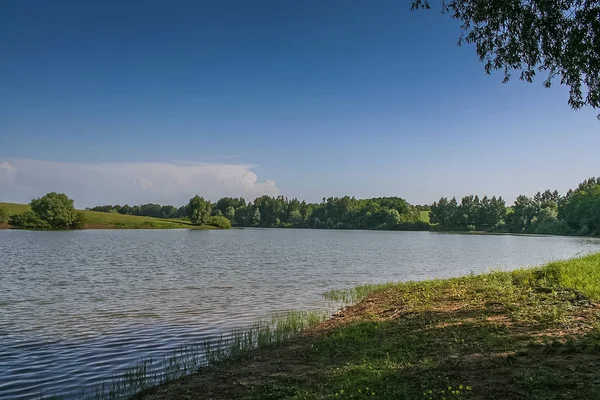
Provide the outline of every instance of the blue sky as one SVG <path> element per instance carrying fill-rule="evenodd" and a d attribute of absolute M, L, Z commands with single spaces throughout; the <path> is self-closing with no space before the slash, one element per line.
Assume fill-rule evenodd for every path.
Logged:
<path fill-rule="evenodd" d="M 410 12 L 410 1 L 219 1 L 33 1 L 3 2 L 0 13 L 0 200 L 25 202 L 50 190 L 64 191 L 74 197 L 78 206 L 106 203 L 164 202 L 183 203 L 192 192 L 216 198 L 222 195 L 254 196 L 264 192 L 317 201 L 323 197 L 348 194 L 363 197 L 398 195 L 414 203 L 429 203 L 443 196 L 460 196 L 471 193 L 502 195 L 511 200 L 520 193 L 529 194 L 547 188 L 568 189 L 589 176 L 600 175 L 600 124 L 593 109 L 570 111 L 566 87 L 547 89 L 515 80 L 503 86 L 500 74 L 486 76 L 472 46 L 457 47 L 458 24 L 435 9 L 427 12 Z"/>

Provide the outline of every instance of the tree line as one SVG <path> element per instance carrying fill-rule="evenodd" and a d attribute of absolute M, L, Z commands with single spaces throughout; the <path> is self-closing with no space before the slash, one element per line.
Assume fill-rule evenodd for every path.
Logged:
<path fill-rule="evenodd" d="M 600 178 L 589 178 L 562 196 L 557 190 L 546 190 L 531 197 L 519 195 L 512 205 L 508 207 L 503 197 L 468 195 L 459 200 L 444 197 L 430 205 L 412 205 L 402 198 L 394 197 L 359 199 L 350 196 L 323 198 L 320 203 L 309 203 L 295 198 L 262 196 L 248 202 L 243 198 L 224 197 L 213 203 L 197 195 L 185 206 L 178 207 L 147 204 L 136 206 L 97 206 L 90 210 L 150 216 L 162 218 L 187 218 L 194 224 L 229 224 L 240 227 L 279 227 L 347 229 L 434 230 L 463 231 L 479 231 L 516 233 L 600 235 Z M 420 217 L 421 212 L 429 212 L 430 221 L 426 222 Z"/>
<path fill-rule="evenodd" d="M 125 214 L 151 216 L 162 218 L 188 218 L 194 224 L 206 224 L 211 217 L 222 217 L 237 227 L 287 227 L 310 228 L 361 229 L 395 229 L 426 230 L 429 225 L 420 219 L 420 210 L 429 206 L 412 206 L 402 198 L 392 197 L 365 199 L 357 199 L 351 196 L 323 198 L 322 203 L 309 203 L 296 198 L 290 199 L 283 196 L 272 197 L 265 195 L 248 202 L 243 198 L 224 197 L 213 203 L 199 196 L 192 197 L 186 206 L 179 207 L 148 204 L 137 206 L 104 205 L 88 209 L 94 211 L 113 212 Z"/>
<path fill-rule="evenodd" d="M 419 210 L 401 198 L 393 197 L 366 199 L 357 199 L 349 196 L 324 198 L 321 203 L 307 203 L 296 198 L 290 199 L 283 196 L 272 197 L 264 195 L 249 203 L 243 198 L 224 197 L 213 203 L 199 196 L 193 197 L 185 207 L 186 216 L 194 224 L 203 224 L 216 218 L 224 218 L 234 226 L 245 227 L 285 227 L 308 228 L 363 229 L 427 229 L 429 225 L 421 220 Z"/>
<path fill-rule="evenodd" d="M 183 218 L 187 217 L 186 206 L 176 207 L 169 205 L 162 205 L 151 203 L 147 204 L 137 205 L 131 206 L 127 205 L 109 205 L 97 206 L 90 208 L 86 208 L 87 211 L 92 211 L 112 213 L 116 213 L 125 215 L 144 216 L 158 218 Z"/>
<path fill-rule="evenodd" d="M 185 218 L 195 225 L 212 225 L 227 229 L 231 226 L 246 227 L 281 227 L 343 229 L 434 230 L 553 234 L 600 235 L 600 177 L 587 179 L 575 188 L 562 195 L 556 190 L 546 190 L 531 197 L 519 195 L 512 205 L 508 206 L 503 198 L 472 195 L 464 196 L 460 201 L 444 197 L 430 205 L 412 205 L 402 198 L 390 197 L 359 199 L 350 196 L 323 198 L 320 203 L 311 203 L 281 196 L 272 197 L 265 195 L 248 202 L 243 198 L 224 197 L 214 203 L 198 195 L 191 198 L 187 205 L 178 207 L 153 203 L 131 206 L 109 205 L 93 207 L 87 210 L 161 218 Z M 50 228 L 57 229 L 83 227 L 84 215 L 75 211 L 72 200 L 63 194 L 49 193 L 41 198 L 32 200 L 29 211 L 10 217 L 9 223 L 14 226 L 28 228 Z M 0 208 L 0 224 L 8 219 L 8 213 Z M 429 222 L 424 221 L 420 214 L 429 212 Z"/>
<path fill-rule="evenodd" d="M 483 230 L 493 232 L 528 233 L 566 235 L 570 234 L 585 235 L 600 235 L 600 178 L 590 178 L 579 184 L 577 188 L 562 195 L 556 190 L 546 190 L 542 192 L 537 192 L 532 198 L 525 195 L 518 196 L 511 207 L 507 207 L 505 201 L 500 197 L 489 197 L 467 196 L 463 197 L 459 203 L 456 198 L 448 199 L 444 197 L 431 205 L 430 222 L 440 229 L 449 230 Z"/>

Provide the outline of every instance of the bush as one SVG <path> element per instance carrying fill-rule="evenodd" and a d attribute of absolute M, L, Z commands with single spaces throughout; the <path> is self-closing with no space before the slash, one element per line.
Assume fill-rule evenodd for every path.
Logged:
<path fill-rule="evenodd" d="M 63 229 L 72 227 L 76 215 L 72 199 L 70 199 L 66 194 L 51 192 L 38 199 L 32 200 L 30 204 L 31 209 L 40 219 L 44 221 L 53 228 L 58 229 Z"/>
<path fill-rule="evenodd" d="M 509 228 L 505 222 L 504 220 L 500 220 L 493 226 L 488 229 L 487 232 L 500 233 L 507 233 L 509 232 Z"/>
<path fill-rule="evenodd" d="M 36 214 L 32 211 L 29 210 L 17 215 L 13 215 L 10 219 L 10 224 L 16 227 L 22 228 L 33 229 L 48 229 L 52 226 L 47 222 L 43 220 Z"/>
<path fill-rule="evenodd" d="M 414 231 L 426 231 L 431 230 L 431 225 L 428 223 L 424 221 L 417 221 L 415 222 L 404 222 L 399 224 L 396 228 L 397 230 Z"/>
<path fill-rule="evenodd" d="M 77 212 L 73 221 L 71 225 L 72 228 L 75 229 L 79 229 L 83 228 L 84 225 L 86 221 L 85 222 L 85 217 L 83 213 L 81 212 Z"/>
<path fill-rule="evenodd" d="M 208 218 L 208 225 L 209 225 L 217 227 L 224 229 L 230 229 L 231 227 L 231 223 L 226 217 L 222 216 L 212 216 Z"/>
<path fill-rule="evenodd" d="M 535 229 L 534 233 L 539 234 L 564 235 L 572 233 L 572 230 L 568 224 L 565 220 L 551 220 L 549 221 L 543 221 L 538 224 Z"/>
<path fill-rule="evenodd" d="M 5 223 L 9 221 L 10 216 L 7 208 L 2 206 L 1 208 L 0 206 L 0 223 Z"/>

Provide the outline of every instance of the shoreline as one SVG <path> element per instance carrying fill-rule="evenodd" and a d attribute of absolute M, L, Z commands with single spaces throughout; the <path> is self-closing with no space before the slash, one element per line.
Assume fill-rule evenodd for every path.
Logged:
<path fill-rule="evenodd" d="M 298 336 L 278 344 L 247 351 L 199 369 L 196 373 L 140 392 L 132 399 L 179 399 L 196 398 L 229 399 L 295 398 L 300 399 L 326 398 L 437 399 L 541 399 L 600 398 L 600 383 L 595 378 L 600 356 L 600 253 L 534 268 L 447 279 L 366 286 L 330 294 L 332 299 L 347 299 L 354 302 L 324 322 Z"/>

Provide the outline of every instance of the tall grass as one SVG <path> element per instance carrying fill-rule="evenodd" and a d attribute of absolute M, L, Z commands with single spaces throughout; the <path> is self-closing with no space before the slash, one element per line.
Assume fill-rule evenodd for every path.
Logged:
<path fill-rule="evenodd" d="M 590 255 L 563 261 L 553 262 L 541 267 L 528 270 L 517 270 L 512 273 L 514 278 L 522 282 L 534 285 L 552 288 L 558 287 L 568 289 L 576 290 L 586 297 L 593 301 L 600 301 L 600 253 Z"/>
<path fill-rule="evenodd" d="M 208 339 L 200 343 L 183 346 L 174 351 L 170 355 L 157 359 L 151 357 L 143 359 L 140 363 L 126 369 L 120 374 L 105 382 L 94 385 L 75 394 L 69 394 L 68 398 L 103 400 L 124 399 L 153 386 L 163 384 L 180 378 L 195 372 L 201 367 L 205 367 L 231 357 L 242 357 L 253 349 L 280 345 L 285 341 L 323 322 L 329 317 L 330 312 L 324 311 L 290 311 L 274 316 L 269 320 L 260 320 L 248 327 L 231 331 L 216 338 Z M 48 399 L 61 399 L 60 395 L 45 398 Z"/>
<path fill-rule="evenodd" d="M 364 299 L 371 293 L 380 290 L 384 290 L 388 288 L 394 288 L 406 283 L 387 282 L 389 283 L 375 284 L 365 284 L 349 289 L 336 289 L 328 291 L 323 294 L 323 297 L 327 300 L 335 302 L 341 302 L 345 304 L 349 304 L 358 302 Z"/>
<path fill-rule="evenodd" d="M 487 282 L 488 287 L 492 281 L 501 286 L 496 289 L 505 293 L 512 290 L 512 283 L 551 288 L 559 288 L 576 290 L 586 297 L 593 301 L 600 301 L 600 253 L 594 254 L 568 260 L 552 262 L 540 267 L 516 270 L 509 272 L 496 271 L 484 274 L 458 278 L 444 279 L 434 279 L 425 281 L 393 282 L 378 284 L 365 284 L 350 289 L 332 290 L 324 293 L 323 297 L 328 300 L 348 304 L 359 302 L 375 291 L 402 288 L 420 297 L 427 297 L 431 290 L 438 286 L 447 284 L 454 285 L 463 284 L 467 280 L 473 280 Z"/>

